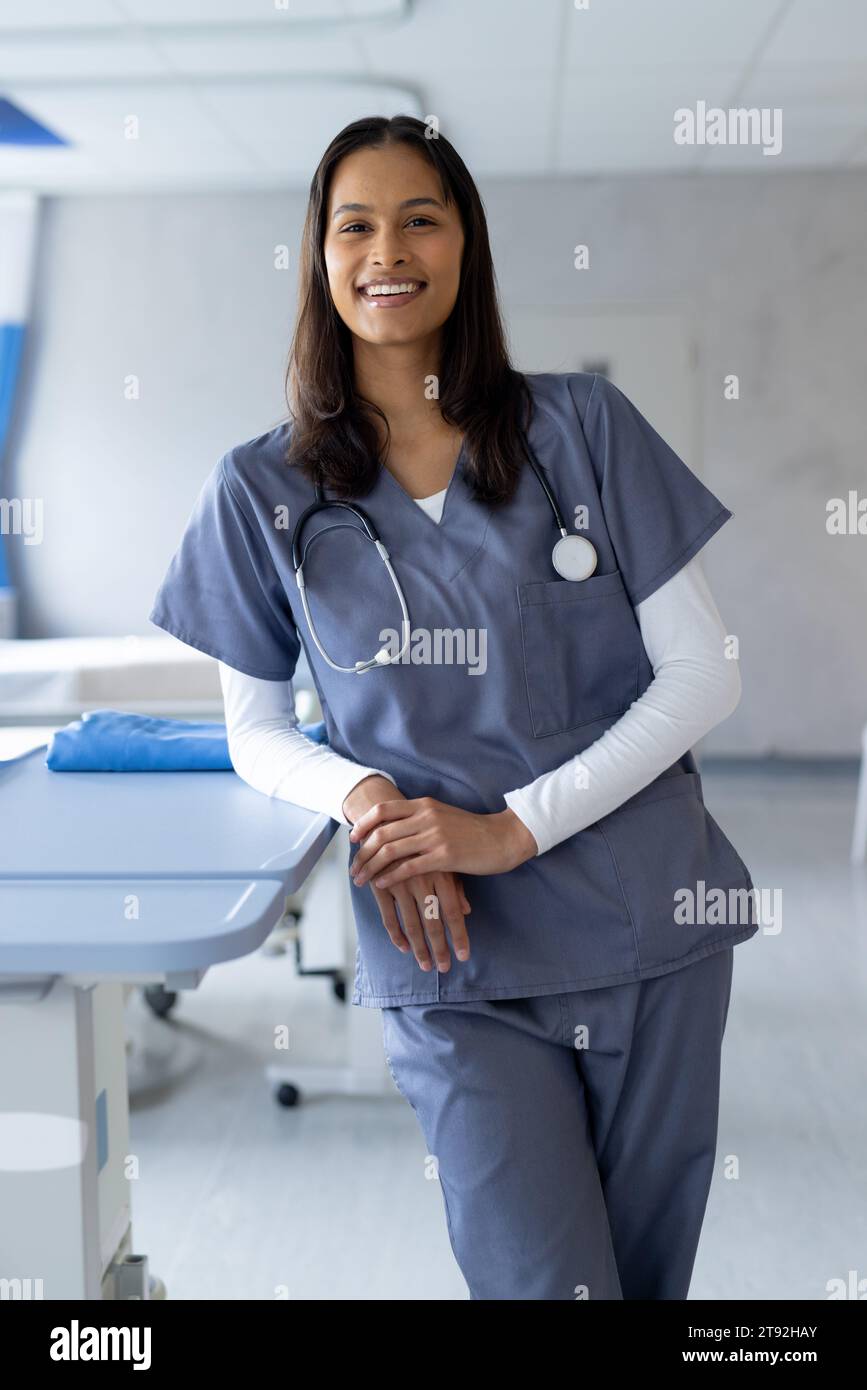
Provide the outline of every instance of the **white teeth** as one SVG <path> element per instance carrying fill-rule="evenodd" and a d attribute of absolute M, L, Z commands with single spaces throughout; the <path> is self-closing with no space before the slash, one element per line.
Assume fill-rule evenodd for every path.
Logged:
<path fill-rule="evenodd" d="M 411 292 L 420 286 L 420 282 L 404 282 L 398 285 L 390 285 L 386 284 L 365 286 L 363 292 L 370 297 Z"/>

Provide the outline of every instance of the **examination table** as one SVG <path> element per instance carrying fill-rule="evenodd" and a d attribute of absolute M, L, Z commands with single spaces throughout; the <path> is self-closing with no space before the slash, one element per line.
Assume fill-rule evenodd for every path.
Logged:
<path fill-rule="evenodd" d="M 258 949 L 339 828 L 332 819 L 259 794 L 231 772 L 54 773 L 45 768 L 44 746 L 0 764 L 0 1281 L 10 1296 L 84 1299 L 149 1297 L 146 1258 L 134 1249 L 131 1234 L 128 1109 L 124 1021 L 124 984 L 160 983 L 173 990 L 197 987 L 208 967 Z M 331 1076 L 339 1090 L 381 1091 L 380 1061 L 363 1076 Z"/>

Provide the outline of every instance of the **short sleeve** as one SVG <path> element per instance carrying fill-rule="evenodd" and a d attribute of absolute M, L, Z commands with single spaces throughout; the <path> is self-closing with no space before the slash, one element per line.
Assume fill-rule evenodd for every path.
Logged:
<path fill-rule="evenodd" d="M 204 482 L 180 542 L 154 600 L 149 620 L 185 643 L 248 675 L 269 680 L 292 680 L 301 648 L 288 598 L 256 519 L 248 516 L 228 482 L 224 457 Z"/>
<path fill-rule="evenodd" d="M 633 608 L 682 568 L 732 515 L 661 437 L 622 391 L 605 377 L 595 374 L 584 413 L 583 430 L 599 487 L 605 522 Z"/>

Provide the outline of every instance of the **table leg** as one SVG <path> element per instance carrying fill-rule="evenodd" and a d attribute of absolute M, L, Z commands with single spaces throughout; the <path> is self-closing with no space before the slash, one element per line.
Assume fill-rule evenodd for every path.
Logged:
<path fill-rule="evenodd" d="M 9 981 L 0 982 L 0 1224 L 0 1273 L 6 1297 L 102 1299 L 107 1272 L 121 1247 L 129 1248 L 130 1206 L 128 1177 L 129 1137 L 122 983 L 110 981 L 85 986 L 61 981 Z"/>

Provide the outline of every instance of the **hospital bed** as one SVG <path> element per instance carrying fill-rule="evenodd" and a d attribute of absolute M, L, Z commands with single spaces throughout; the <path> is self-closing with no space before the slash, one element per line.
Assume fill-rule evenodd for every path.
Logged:
<path fill-rule="evenodd" d="M 85 709 L 120 708 L 128 711 L 167 717 L 220 720 L 224 716 L 217 661 L 167 634 L 100 636 L 0 640 L 0 724 L 44 724 L 78 718 Z M 315 688 L 305 659 L 300 659 L 294 685 L 298 713 L 301 721 L 314 718 Z"/>
<path fill-rule="evenodd" d="M 179 717 L 219 719 L 222 715 L 222 702 L 216 661 L 167 635 L 129 636 L 109 637 L 76 637 L 0 640 L 0 717 L 6 723 L 46 723 L 78 718 L 85 709 L 112 707 L 142 713 Z"/>

